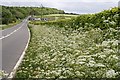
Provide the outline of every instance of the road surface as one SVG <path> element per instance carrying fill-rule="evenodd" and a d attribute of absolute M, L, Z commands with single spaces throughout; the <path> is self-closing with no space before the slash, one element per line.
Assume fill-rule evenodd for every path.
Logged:
<path fill-rule="evenodd" d="M 27 43 L 28 43 L 29 36 L 29 32 L 27 26 L 27 19 L 29 18 L 25 19 L 19 24 L 13 27 L 6 29 L 2 31 L 2 37 L 0 37 L 0 39 L 2 42 L 2 52 L 1 50 L 2 54 L 2 70 L 6 71 L 8 74 L 12 71 L 19 59 L 23 52 L 25 48 Z"/>

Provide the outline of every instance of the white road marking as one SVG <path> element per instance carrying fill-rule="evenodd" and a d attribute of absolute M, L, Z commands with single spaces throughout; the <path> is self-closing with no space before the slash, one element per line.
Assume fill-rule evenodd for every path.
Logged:
<path fill-rule="evenodd" d="M 17 69 L 22 61 L 23 57 L 24 59 L 25 52 L 27 49 L 29 44 L 30 38 L 30 31 L 28 27 L 27 26 L 29 34 L 29 38 L 25 48 L 19 59 L 14 67 L 12 71 L 9 75 L 8 78 L 10 79 L 11 78 L 12 79 L 14 77 L 17 70 Z"/>
<path fill-rule="evenodd" d="M 22 61 L 23 57 L 24 59 L 25 52 L 27 49 L 30 39 L 30 31 L 28 27 L 27 26 L 29 34 L 29 38 L 25 48 L 19 59 L 13 69 L 11 73 L 9 75 L 8 72 L 6 76 L 9 76 L 6 78 L 11 78 L 12 79 L 14 77 L 18 67 Z M 17 31 L 21 28 L 22 28 L 25 23 L 24 22 L 21 26 L 21 27 L 18 28 L 9 34 L 5 36 L 4 35 L 1 39 L 0 37 L 0 40 L 10 36 L 11 35 Z M 26 23 L 28 19 L 26 19 L 25 21 Z"/>
<path fill-rule="evenodd" d="M 17 29 L 5 36 L 2 36 L 0 39 L 1 40 L 7 37 L 8 37 L 17 31 L 21 28 L 22 28 L 22 27 L 25 23 L 24 22 L 21 26 L 21 27 L 17 28 Z"/>

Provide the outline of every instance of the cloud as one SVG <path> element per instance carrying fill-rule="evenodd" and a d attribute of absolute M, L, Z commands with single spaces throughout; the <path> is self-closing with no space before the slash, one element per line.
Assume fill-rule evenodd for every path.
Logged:
<path fill-rule="evenodd" d="M 120 1 L 120 0 L 3 0 L 0 2 L 57 2 L 55 3 L 60 2 L 116 2 Z"/>
<path fill-rule="evenodd" d="M 67 12 L 71 12 L 80 13 L 94 13 L 102 11 L 106 9 L 107 9 L 117 6 L 117 3 L 111 2 L 63 2 L 57 6 L 58 8 L 63 9 Z"/>
<path fill-rule="evenodd" d="M 113 0 L 105 0 L 103 1 L 112 1 L 110 2 L 102 2 L 103 0 L 68 0 L 70 1 L 66 0 L 62 1 L 64 0 L 28 0 L 30 1 L 26 0 L 19 0 L 17 3 L 17 0 L 8 0 L 11 2 L 5 2 L 1 3 L 4 5 L 13 6 L 41 6 L 42 3 L 43 5 L 43 6 L 47 7 L 51 7 L 64 10 L 66 12 L 81 13 L 94 13 L 99 12 L 103 10 L 108 9 L 112 7 L 118 6 L 118 2 L 113 2 Z M 114 1 L 118 1 L 116 0 L 114 0 Z M 5 1 L 7 0 L 2 0 Z"/>

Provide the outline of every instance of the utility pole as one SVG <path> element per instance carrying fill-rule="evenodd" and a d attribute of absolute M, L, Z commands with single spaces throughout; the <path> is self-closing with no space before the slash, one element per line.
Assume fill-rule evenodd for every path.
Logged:
<path fill-rule="evenodd" d="M 43 17 L 43 8 L 44 8 L 42 4 L 41 5 L 41 21 Z"/>

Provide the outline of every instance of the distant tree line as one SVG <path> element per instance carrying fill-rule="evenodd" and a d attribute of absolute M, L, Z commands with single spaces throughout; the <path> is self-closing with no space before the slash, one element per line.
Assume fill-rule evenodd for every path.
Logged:
<path fill-rule="evenodd" d="M 0 19 L 2 22 L 2 24 L 8 24 L 14 22 L 16 22 L 16 20 L 25 18 L 26 17 L 29 15 L 39 15 L 43 14 L 41 15 L 54 14 L 61 14 L 65 12 L 63 10 L 59 10 L 54 8 L 40 7 L 15 7 L 1 6 L 2 8 L 2 15 L 1 13 L 2 17 L 1 18 L 3 19 Z"/>

